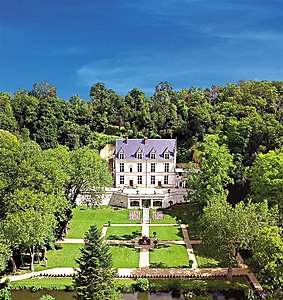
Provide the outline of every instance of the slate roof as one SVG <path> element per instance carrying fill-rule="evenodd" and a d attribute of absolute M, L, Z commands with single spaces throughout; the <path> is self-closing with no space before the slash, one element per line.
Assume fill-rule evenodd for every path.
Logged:
<path fill-rule="evenodd" d="M 136 152 L 141 148 L 143 155 L 143 159 L 150 159 L 150 153 L 152 149 L 155 149 L 156 156 L 156 160 L 164 160 L 164 153 L 167 149 L 170 154 L 170 159 L 173 159 L 176 152 L 177 147 L 175 139 L 147 139 L 146 143 L 144 139 L 116 139 L 115 155 L 116 159 L 119 159 L 118 155 L 120 150 L 123 149 L 124 153 L 124 159 L 136 160 Z"/>

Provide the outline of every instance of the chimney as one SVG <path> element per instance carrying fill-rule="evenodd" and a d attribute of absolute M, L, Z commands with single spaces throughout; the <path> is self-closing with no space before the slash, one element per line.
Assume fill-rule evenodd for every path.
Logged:
<path fill-rule="evenodd" d="M 125 144 L 128 144 L 128 137 L 126 137 L 125 140 Z"/>
<path fill-rule="evenodd" d="M 148 143 L 148 138 L 146 137 L 144 137 L 144 145 L 147 145 Z"/>

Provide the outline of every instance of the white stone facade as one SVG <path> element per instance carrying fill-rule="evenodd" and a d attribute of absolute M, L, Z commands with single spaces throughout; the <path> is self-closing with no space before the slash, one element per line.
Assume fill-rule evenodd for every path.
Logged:
<path fill-rule="evenodd" d="M 176 186 L 176 175 L 175 171 L 176 165 L 176 140 L 170 139 L 145 139 L 141 140 L 131 139 L 117 140 L 116 142 L 114 163 L 113 172 L 115 187 L 122 188 L 130 187 L 137 188 L 151 188 L 158 187 L 171 188 Z"/>

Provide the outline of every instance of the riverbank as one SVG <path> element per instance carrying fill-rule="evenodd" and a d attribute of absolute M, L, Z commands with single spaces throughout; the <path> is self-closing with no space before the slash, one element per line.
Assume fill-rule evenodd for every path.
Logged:
<path fill-rule="evenodd" d="M 245 278 L 233 278 L 231 281 L 222 279 L 169 279 L 151 279 L 133 280 L 129 279 L 119 280 L 116 281 L 117 289 L 123 293 L 133 293 L 137 291 L 145 291 L 153 293 L 159 292 L 183 294 L 189 293 L 200 296 L 204 296 L 209 293 L 222 292 L 229 292 L 233 294 L 241 294 L 243 295 L 249 290 L 250 286 L 248 282 Z M 19 291 L 34 292 L 41 291 L 47 293 L 50 291 L 54 291 L 69 292 L 74 290 L 71 278 L 32 278 L 34 279 L 23 280 L 11 283 L 11 289 Z"/>

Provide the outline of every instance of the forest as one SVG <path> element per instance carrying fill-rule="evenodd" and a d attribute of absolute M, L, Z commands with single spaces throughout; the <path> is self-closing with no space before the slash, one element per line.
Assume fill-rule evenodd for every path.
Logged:
<path fill-rule="evenodd" d="M 12 94 L 5 92 L 0 92 L 0 195 L 2 227 L 2 238 L 8 242 L 0 245 L 0 269 L 5 269 L 7 260 L 10 259 L 15 270 L 21 257 L 22 249 L 28 249 L 32 262 L 38 246 L 42 251 L 50 238 L 51 233 L 56 236 L 61 234 L 71 213 L 71 209 L 78 194 L 83 190 L 94 184 L 101 187 L 111 184 L 111 179 L 105 173 L 106 166 L 99 156 L 99 150 L 119 137 L 140 138 L 178 138 L 178 162 L 189 162 L 193 160 L 201 165 L 201 174 L 191 174 L 188 179 L 189 191 L 189 198 L 200 203 L 206 212 L 205 218 L 209 218 L 209 202 L 215 198 L 230 198 L 233 191 L 232 206 L 226 207 L 215 199 L 214 203 L 231 216 L 236 214 L 236 210 L 264 215 L 264 232 L 260 232 L 265 239 L 256 241 L 263 248 L 269 242 L 268 235 L 272 238 L 276 250 L 273 254 L 273 266 L 260 277 L 270 286 L 279 287 L 283 284 L 283 278 L 280 269 L 283 265 L 282 220 L 283 198 L 283 81 L 241 81 L 205 89 L 194 87 L 177 91 L 167 82 L 161 82 L 156 86 L 154 95 L 149 97 L 138 88 L 134 88 L 123 97 L 101 83 L 95 83 L 90 89 L 89 100 L 81 99 L 78 94 L 66 99 L 57 98 L 57 91 L 54 86 L 46 82 L 35 83 L 32 90 L 21 89 Z M 36 231 L 28 232 L 28 225 L 18 230 L 23 219 L 28 220 L 39 217 L 45 222 L 39 223 Z M 244 244 L 235 244 L 236 250 L 250 247 L 250 240 Z M 263 260 L 258 267 L 259 270 L 267 260 Z M 240 201 L 245 198 L 245 209 Z M 91 171 L 90 164 L 98 166 Z M 11 238 L 17 234 L 18 240 Z M 271 251 L 265 248 L 262 253 Z M 275 279 L 267 281 L 270 276 Z"/>

